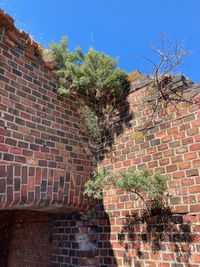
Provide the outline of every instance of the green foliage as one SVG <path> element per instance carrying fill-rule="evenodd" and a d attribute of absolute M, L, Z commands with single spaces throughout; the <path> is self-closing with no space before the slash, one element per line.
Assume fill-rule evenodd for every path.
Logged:
<path fill-rule="evenodd" d="M 112 174 L 108 172 L 103 169 L 102 171 L 94 173 L 92 179 L 88 181 L 85 185 L 85 190 L 84 192 L 87 196 L 92 197 L 99 199 L 102 199 L 102 191 L 105 186 L 108 182 L 112 182 L 116 188 L 124 189 L 128 192 L 132 192 L 139 196 L 145 204 L 147 208 L 149 203 L 151 204 L 151 208 L 160 208 L 163 204 L 162 202 L 164 194 L 167 188 L 166 186 L 167 178 L 158 172 L 151 174 L 149 170 L 135 171 L 129 171 L 120 173 L 117 175 Z"/>
<path fill-rule="evenodd" d="M 66 36 L 62 38 L 60 44 L 52 43 L 50 45 L 50 52 L 53 58 L 57 65 L 57 68 L 61 69 L 62 68 L 65 66 L 65 62 L 66 62 L 70 54 L 67 47 L 68 47 L 68 41 Z"/>
<path fill-rule="evenodd" d="M 94 139 L 98 139 L 101 135 L 101 128 L 99 126 L 98 122 L 98 118 L 95 113 L 94 110 L 93 112 L 89 106 L 85 106 L 84 110 L 86 121 L 86 125 L 90 136 Z"/>
<path fill-rule="evenodd" d="M 50 48 L 50 53 L 57 65 L 57 70 L 56 72 L 59 79 L 60 86 L 59 93 L 62 94 L 73 94 L 82 95 L 85 99 L 86 105 L 95 113 L 98 118 L 98 122 L 103 126 L 104 125 L 105 117 L 108 117 L 108 112 L 111 118 L 113 112 L 116 100 L 120 98 L 129 86 L 127 75 L 123 70 L 117 67 L 117 60 L 116 60 L 105 54 L 97 51 L 92 48 L 85 55 L 81 49 L 82 48 L 77 48 L 72 52 L 69 51 L 67 37 L 62 37 L 60 44 L 51 43 Z M 95 134 L 97 138 L 100 136 Z M 89 124 L 88 127 L 90 129 Z"/>
<path fill-rule="evenodd" d="M 107 211 L 106 214 L 107 215 L 109 219 L 113 219 L 115 217 L 113 213 L 109 211 Z"/>
<path fill-rule="evenodd" d="M 104 168 L 102 171 L 98 172 L 94 172 L 92 175 L 92 179 L 88 180 L 85 185 L 85 186 L 84 195 L 85 193 L 88 197 L 92 197 L 96 199 L 102 199 L 102 191 L 105 185 L 106 185 L 107 177 L 108 174 Z"/>
<path fill-rule="evenodd" d="M 99 99 L 102 95 L 107 98 L 112 97 L 117 97 L 122 95 L 123 91 L 127 85 L 127 76 L 125 72 L 121 69 L 117 67 L 117 61 L 104 53 L 100 53 L 92 48 L 90 49 L 88 53 L 84 55 L 81 48 L 77 48 L 72 52 L 69 51 L 67 37 L 62 37 L 60 44 L 51 43 L 50 50 L 52 55 L 54 59 L 57 64 L 58 70 L 57 72 L 62 90 L 62 93 L 76 92 Z"/>
<path fill-rule="evenodd" d="M 121 173 L 120 178 L 116 183 L 116 187 L 119 188 L 125 189 L 127 191 L 133 192 L 137 194 L 144 202 L 146 197 L 147 199 L 152 202 L 150 203 L 158 207 L 162 205 L 163 194 L 166 190 L 166 184 L 167 178 L 159 173 L 159 172 L 154 173 L 156 174 L 152 174 L 147 170 L 144 170 L 140 171 L 133 171 L 125 172 Z"/>
<path fill-rule="evenodd" d="M 110 182 L 112 182 L 113 183 L 115 179 L 115 175 L 109 172 L 104 168 L 98 172 L 93 172 L 91 179 L 86 182 L 85 187 L 84 194 L 88 196 L 88 197 L 92 197 L 96 199 L 102 199 L 102 191 L 105 186 Z"/>

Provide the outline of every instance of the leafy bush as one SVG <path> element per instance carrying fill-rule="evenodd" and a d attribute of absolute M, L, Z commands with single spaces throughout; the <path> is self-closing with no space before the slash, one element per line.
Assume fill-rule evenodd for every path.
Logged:
<path fill-rule="evenodd" d="M 92 197 L 96 199 L 102 199 L 102 191 L 105 186 L 108 182 L 110 180 L 114 181 L 113 180 L 115 176 L 114 175 L 109 173 L 104 168 L 99 172 L 93 172 L 91 179 L 86 182 L 85 187 L 84 194 L 88 196 L 88 197 Z"/>
<path fill-rule="evenodd" d="M 102 191 L 105 186 L 108 182 L 112 182 L 115 188 L 125 189 L 128 192 L 132 192 L 139 196 L 146 206 L 148 210 L 152 208 L 158 208 L 162 207 L 164 194 L 167 188 L 166 186 L 167 178 L 158 172 L 151 174 L 149 170 L 136 171 L 132 171 L 122 172 L 116 175 L 109 173 L 104 169 L 99 172 L 95 172 L 92 178 L 85 185 L 85 190 L 84 192 L 87 196 L 92 197 L 99 199 L 102 199 Z"/>
<path fill-rule="evenodd" d="M 167 188 L 166 185 L 167 178 L 164 176 L 159 173 L 161 172 L 156 172 L 155 174 L 151 174 L 149 170 L 143 170 L 141 171 L 130 171 L 121 173 L 120 178 L 116 183 L 116 187 L 119 188 L 125 189 L 127 191 L 132 192 L 138 195 L 143 201 L 146 205 L 147 207 L 147 202 L 152 205 L 158 208 L 158 207 L 162 206 L 162 203 L 163 195 Z"/>
<path fill-rule="evenodd" d="M 85 116 L 86 120 L 86 124 L 89 134 L 92 138 L 96 139 L 100 138 L 101 134 L 101 128 L 99 126 L 98 122 L 98 118 L 95 113 L 96 112 L 92 111 L 90 107 L 86 105 L 84 109 Z"/>

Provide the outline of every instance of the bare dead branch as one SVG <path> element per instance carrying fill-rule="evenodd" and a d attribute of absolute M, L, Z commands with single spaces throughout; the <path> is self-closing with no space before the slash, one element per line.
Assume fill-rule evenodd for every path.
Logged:
<path fill-rule="evenodd" d="M 153 70 L 150 76 L 152 78 L 152 82 L 150 86 L 154 88 L 154 93 L 150 92 L 147 96 L 146 102 L 151 106 L 152 113 L 150 117 L 151 122 L 158 110 L 159 104 L 163 105 L 163 108 L 169 106 L 169 105 L 173 106 L 176 111 L 180 114 L 178 108 L 178 103 L 183 102 L 190 104 L 200 104 L 195 98 L 198 93 L 190 98 L 189 94 L 185 94 L 185 90 L 190 87 L 192 82 L 180 75 L 181 79 L 178 83 L 175 78 L 178 68 L 183 64 L 185 57 L 192 53 L 186 49 L 183 42 L 174 42 L 170 40 L 165 36 L 161 36 L 161 44 L 160 49 L 152 45 L 150 47 L 151 51 L 157 56 L 158 60 L 157 62 L 148 57 L 144 56 L 143 57 L 146 61 L 152 65 Z"/>

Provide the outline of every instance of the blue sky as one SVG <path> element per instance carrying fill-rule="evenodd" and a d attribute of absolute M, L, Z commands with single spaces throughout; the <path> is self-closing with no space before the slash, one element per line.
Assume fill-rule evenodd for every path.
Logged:
<path fill-rule="evenodd" d="M 200 22 L 200 0 L 96 0 L 0 0 L 0 7 L 15 18 L 16 25 L 26 31 L 31 35 L 40 43 L 47 47 L 50 42 L 54 41 L 58 42 L 63 35 L 67 35 L 70 43 L 70 50 L 79 45 L 86 51 L 91 46 L 112 56 L 119 58 L 119 66 L 129 72 L 138 68 L 142 73 L 148 73 L 151 69 L 151 65 L 142 59 L 141 55 L 144 55 L 155 60 L 153 53 L 149 48 L 149 44 L 154 44 L 159 47 L 160 34 L 164 34 L 170 39 L 177 42 L 184 41 L 187 49 L 193 53 L 185 59 L 185 64 L 181 66 L 180 71 L 195 81 L 200 81 Z"/>

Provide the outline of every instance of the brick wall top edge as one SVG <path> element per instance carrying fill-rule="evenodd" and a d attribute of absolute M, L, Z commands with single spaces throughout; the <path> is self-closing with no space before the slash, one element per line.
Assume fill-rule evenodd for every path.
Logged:
<path fill-rule="evenodd" d="M 0 11 L 0 26 L 1 26 L 5 29 L 6 35 L 8 39 L 8 43 L 12 46 L 13 45 L 18 45 L 19 40 L 23 41 L 26 54 L 26 56 L 30 58 L 32 60 L 36 60 L 39 58 L 43 60 L 43 63 L 45 67 L 51 70 L 53 69 L 53 64 L 45 61 L 42 57 L 41 53 L 38 49 L 42 50 L 44 48 L 43 47 L 31 38 L 29 34 L 25 32 L 20 30 L 15 26 L 13 18 L 2 10 L 1 8 Z"/>
<path fill-rule="evenodd" d="M 41 54 L 41 50 L 44 49 L 41 45 L 32 39 L 29 34 L 25 32 L 20 30 L 16 27 L 14 23 L 14 19 L 11 16 L 4 12 L 4 10 L 0 9 L 0 26 L 4 27 L 7 34 L 8 39 L 9 37 L 10 44 L 15 44 L 17 45 L 19 39 L 24 41 L 24 47 L 26 51 L 26 56 L 33 60 L 37 60 L 38 57 L 41 61 L 41 57 L 42 58 L 44 66 L 49 69 L 53 71 L 54 65 L 55 64 L 48 62 L 46 62 L 43 58 Z M 136 90 L 138 90 L 150 84 L 151 83 L 151 79 L 146 76 L 142 74 L 137 70 L 135 70 L 127 75 L 131 83 L 131 88 L 130 93 Z M 192 87 L 196 89 L 200 87 L 200 83 L 194 83 Z"/>
<path fill-rule="evenodd" d="M 151 84 L 152 83 L 152 79 L 146 76 L 142 76 L 132 81 L 129 82 L 131 82 L 130 93 L 134 92 L 135 91 L 139 90 Z M 200 89 L 200 82 L 196 82 L 194 83 L 193 83 L 189 86 L 185 88 L 188 90 L 196 90 Z M 177 76 L 182 76 L 184 80 L 184 76 L 180 75 L 175 75 L 174 78 L 179 77 Z M 174 83 L 175 84 L 177 83 L 178 86 L 178 83 L 176 82 Z"/>
<path fill-rule="evenodd" d="M 9 39 L 9 43 L 12 45 L 13 44 L 17 45 L 19 39 L 24 41 L 25 45 L 26 52 L 26 56 L 30 58 L 32 60 L 37 60 L 37 57 L 42 58 L 41 52 L 39 51 L 39 47 L 41 51 L 43 49 L 41 45 L 32 39 L 29 34 L 25 32 L 20 30 L 16 27 L 14 23 L 14 19 L 11 16 L 4 12 L 4 10 L 0 9 L 0 26 L 2 26 L 8 34 L 6 35 Z M 143 82 L 141 85 L 141 79 L 143 80 L 146 78 L 137 70 L 135 70 L 127 75 L 132 85 L 133 84 L 134 84 L 134 88 L 133 90 L 133 86 L 131 86 L 131 92 L 135 90 L 135 87 L 139 87 L 138 89 L 144 86 Z M 53 63 L 47 62 L 43 59 L 43 63 L 45 67 L 51 70 L 53 70 L 54 66 Z"/>

